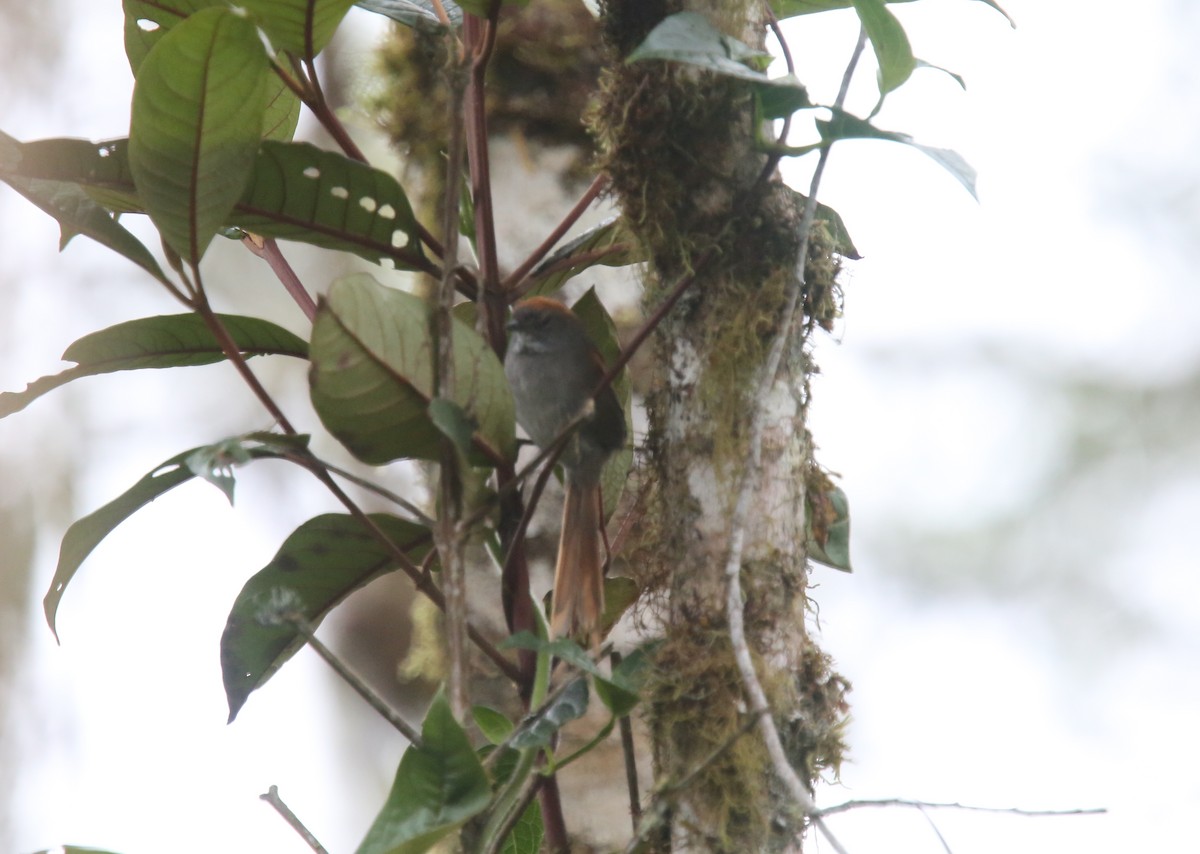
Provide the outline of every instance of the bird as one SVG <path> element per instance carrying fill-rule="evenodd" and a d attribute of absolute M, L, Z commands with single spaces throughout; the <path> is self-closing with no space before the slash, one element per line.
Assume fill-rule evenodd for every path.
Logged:
<path fill-rule="evenodd" d="M 516 304 L 506 327 L 509 334 L 504 366 L 514 399 L 516 420 L 536 445 L 546 450 L 576 421 L 583 418 L 566 443 L 560 458 L 564 470 L 565 497 L 551 608 L 551 634 L 553 638 L 587 636 L 594 647 L 597 643 L 604 608 L 600 534 L 603 516 L 600 480 L 605 461 L 626 443 L 625 413 L 611 385 L 596 391 L 606 372 L 605 363 L 578 316 L 559 301 L 537 296 Z"/>

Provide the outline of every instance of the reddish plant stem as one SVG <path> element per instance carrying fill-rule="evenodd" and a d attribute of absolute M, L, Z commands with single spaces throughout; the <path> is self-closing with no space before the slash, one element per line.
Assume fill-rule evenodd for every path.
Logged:
<path fill-rule="evenodd" d="M 547 255 L 603 191 L 607 187 L 608 179 L 606 175 L 599 174 L 585 192 L 563 219 L 538 247 L 511 273 L 503 281 L 501 287 L 507 294 L 517 291 L 530 271 Z"/>

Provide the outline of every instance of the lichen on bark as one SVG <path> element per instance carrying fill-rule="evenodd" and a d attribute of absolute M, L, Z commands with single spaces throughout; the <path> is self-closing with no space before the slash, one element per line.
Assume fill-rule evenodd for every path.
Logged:
<path fill-rule="evenodd" d="M 650 563 L 645 576 L 665 584 L 664 641 L 658 649 L 649 711 L 659 783 L 673 800 L 669 844 L 685 850 L 770 851 L 792 846 L 805 818 L 782 791 L 758 737 L 745 731 L 745 703 L 726 624 L 724 567 L 729 551 L 729 517 L 744 475 L 751 478 L 754 500 L 742 567 L 747 637 L 782 738 L 801 776 L 812 784 L 825 769 L 835 773 L 842 760 L 846 685 L 806 628 L 808 569 L 805 551 L 805 474 L 811 466 L 812 445 L 805 423 L 811 360 L 803 339 L 820 319 L 806 316 L 795 330 L 782 329 L 787 288 L 793 283 L 800 245 L 798 198 L 772 175 L 763 180 L 765 156 L 755 150 L 751 95 L 740 82 L 682 65 L 660 62 L 625 63 L 620 60 L 667 14 L 687 10 L 708 15 L 714 26 L 759 48 L 765 28 L 760 3 L 606 0 L 606 39 L 617 55 L 602 77 L 600 102 L 589 119 L 621 209 L 649 258 L 644 294 L 648 311 L 683 277 L 696 276 L 688 292 L 660 327 L 654 341 L 655 376 L 646 401 L 650 427 L 646 445 L 649 475 L 657 482 L 646 527 L 655 537 L 638 554 Z M 799 337 L 764 400 L 755 395 L 769 344 L 782 332 Z M 828 243 L 818 231 L 808 272 L 828 288 L 837 269 Z M 758 407 L 764 407 L 763 462 L 758 471 L 745 472 L 750 424 Z"/>

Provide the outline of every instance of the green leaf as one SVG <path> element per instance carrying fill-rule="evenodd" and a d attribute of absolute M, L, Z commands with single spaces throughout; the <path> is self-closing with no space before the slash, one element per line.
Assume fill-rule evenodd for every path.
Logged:
<path fill-rule="evenodd" d="M 420 854 L 486 808 L 491 800 L 491 791 L 486 774 L 465 733 L 456 721 L 443 694 L 439 693 L 434 699 L 423 724 L 421 745 L 411 745 L 402 757 L 392 788 L 382 809 L 357 850 L 357 854 Z"/>
<path fill-rule="evenodd" d="M 167 278 L 156 260 L 146 247 L 75 183 L 22 175 L 32 164 L 27 162 L 28 148 L 0 131 L 0 179 L 59 222 L 61 234 L 60 247 L 64 247 L 75 234 L 83 234 L 132 261 L 160 281 L 167 282 Z"/>
<path fill-rule="evenodd" d="M 274 0 L 241 0 L 240 5 L 250 12 L 269 37 L 274 47 L 302 58 L 312 58 L 326 46 L 349 9 L 353 4 L 353 0 Z"/>
<path fill-rule="evenodd" d="M 799 15 L 810 14 L 850 8 L 854 4 L 854 0 L 770 0 L 770 5 L 778 18 L 782 19 Z M 1015 29 L 1015 24 L 1012 19 L 999 5 L 995 0 L 979 0 L 1003 15 Z M 911 2 L 911 0 L 886 0 L 890 3 Z"/>
<path fill-rule="evenodd" d="M 403 269 L 431 269 L 421 250 L 418 225 L 405 192 L 390 174 L 332 152 L 325 151 L 307 143 L 288 143 L 269 140 L 263 143 L 256 159 L 251 182 L 224 224 L 266 236 L 298 241 L 354 254 L 376 263 L 388 263 Z M 126 139 L 97 143 L 75 139 L 50 139 L 24 143 L 11 142 L 15 147 L 4 157 L 5 146 L 0 145 L 0 169 L 22 177 L 52 179 L 77 184 L 104 207 L 124 212 L 144 212 L 128 166 Z"/>
<path fill-rule="evenodd" d="M 266 103 L 262 131 L 262 138 L 283 142 L 290 142 L 298 125 L 301 105 L 300 99 L 284 82 L 277 74 L 268 78 Z M 262 161 L 258 158 L 255 165 Z"/>
<path fill-rule="evenodd" d="M 631 578 L 623 576 L 609 576 L 604 579 L 604 611 L 601 621 L 601 635 L 606 636 L 629 608 L 636 602 L 640 595 L 641 590 L 637 583 Z"/>
<path fill-rule="evenodd" d="M 965 80 L 962 76 L 943 67 L 918 59 L 916 59 L 916 68 L 927 68 L 939 71 L 949 76 L 965 91 L 967 87 L 966 86 Z"/>
<path fill-rule="evenodd" d="M 544 828 L 540 805 L 538 801 L 534 800 L 528 806 L 517 821 L 501 850 L 501 854 L 536 854 L 540 851 L 544 833 Z"/>
<path fill-rule="evenodd" d="M 304 639 L 280 612 L 284 607 L 315 628 L 332 608 L 353 592 L 379 576 L 396 568 L 395 556 L 355 517 L 343 514 L 325 514 L 306 521 L 285 540 L 272 560 L 247 581 L 233 604 L 221 641 L 221 667 L 232 722 L 251 693 L 264 685 L 303 644 Z M 387 514 L 370 514 L 372 521 L 398 546 L 417 563 L 428 553 L 431 541 L 427 528 Z"/>
<path fill-rule="evenodd" d="M 434 34 L 443 32 L 444 28 L 430 0 L 361 0 L 356 5 L 364 9 L 387 17 L 401 24 L 422 32 Z M 461 8 L 452 0 L 442 0 L 442 4 L 453 27 L 461 26 L 463 13 Z"/>
<path fill-rule="evenodd" d="M 815 221 L 824 223 L 833 242 L 833 249 L 844 257 L 855 260 L 862 258 L 853 242 L 841 216 L 836 210 L 818 201 L 814 217 Z M 797 210 L 803 210 L 807 197 L 801 192 L 791 190 Z"/>
<path fill-rule="evenodd" d="M 429 402 L 428 411 L 431 422 L 445 438 L 449 438 L 459 452 L 465 455 L 470 453 L 472 437 L 476 426 L 461 406 L 453 401 L 442 398 L 435 398 Z"/>
<path fill-rule="evenodd" d="M 251 460 L 250 455 L 238 439 L 232 439 L 200 449 L 185 459 L 185 464 L 194 476 L 201 478 L 213 485 L 225 494 L 231 506 L 234 504 L 235 479 L 232 472 L 234 467 L 243 465 Z"/>
<path fill-rule="evenodd" d="M 326 427 L 359 459 L 374 465 L 402 458 L 438 459 L 441 433 L 430 418 L 429 405 L 432 398 L 432 349 L 430 341 L 430 308 L 426 302 L 410 294 L 383 286 L 364 273 L 337 280 L 319 306 L 312 333 L 310 386 L 313 404 Z M 471 329 L 455 320 L 453 324 L 454 387 L 451 398 L 477 426 L 471 438 L 471 461 L 479 466 L 493 464 L 500 459 L 511 459 L 515 451 L 513 403 L 501 364 L 492 349 Z"/>
<path fill-rule="evenodd" d="M 472 707 L 472 716 L 481 733 L 494 745 L 501 745 L 514 729 L 514 724 L 502 713 L 485 705 L 477 705 Z"/>
<path fill-rule="evenodd" d="M 755 87 L 760 113 L 763 118 L 768 119 L 785 118 L 800 109 L 810 108 L 814 106 L 808 96 L 806 87 L 793 75 L 788 75 L 762 82 Z"/>
<path fill-rule="evenodd" d="M 203 365 L 222 361 L 225 357 L 218 342 L 199 316 L 195 313 L 134 319 L 85 336 L 72 344 L 63 355 L 63 359 L 77 363 L 74 367 L 55 375 L 43 377 L 28 385 L 24 391 L 0 393 L 0 418 L 21 410 L 38 397 L 75 379 L 118 371 Z M 307 344 L 295 335 L 268 321 L 233 315 L 218 315 L 243 354 L 249 356 L 274 354 L 307 358 Z"/>
<path fill-rule="evenodd" d="M 59 604 L 67 586 L 84 560 L 109 533 L 138 510 L 172 489 L 192 479 L 195 475 L 186 462 L 203 448 L 192 448 L 160 464 L 119 497 L 72 524 L 64 536 L 55 573 L 43 602 L 46 619 L 57 640 L 56 615 Z M 242 437 L 248 457 L 258 459 L 282 456 L 294 450 L 294 442 L 275 442 L 268 433 Z"/>
<path fill-rule="evenodd" d="M 24 178 L 58 182 L 65 186 L 72 186 L 82 190 L 97 203 L 111 211 L 143 213 L 128 165 L 128 140 L 120 139 L 98 142 L 76 139 L 47 139 L 21 143 L 5 135 L 0 135 L 0 171 L 6 179 Z"/>
<path fill-rule="evenodd" d="M 224 7 L 203 8 L 175 26 L 154 45 L 141 64 L 134 89 L 128 158 L 138 197 L 169 247 L 186 260 L 196 264 L 244 191 L 254 165 L 266 111 L 268 62 L 254 25 L 244 17 Z"/>
<path fill-rule="evenodd" d="M 887 9 L 884 0 L 854 0 L 854 7 L 874 50 L 878 65 L 878 81 L 880 96 L 875 112 L 879 109 L 886 95 L 900 86 L 909 78 L 915 67 L 915 61 L 908 38 L 898 19 Z"/>
<path fill-rule="evenodd" d="M 705 16 L 694 12 L 680 12 L 663 19 L 630 54 L 626 61 L 666 60 L 684 63 L 723 75 L 759 82 L 766 80 L 763 72 L 769 65 L 772 57 L 769 53 L 751 48 L 738 40 L 715 29 Z"/>
<path fill-rule="evenodd" d="M 765 119 L 783 118 L 799 109 L 813 107 L 805 87 L 793 74 L 771 79 L 765 72 L 771 61 L 770 54 L 754 49 L 714 28 L 703 15 L 692 12 L 681 12 L 663 19 L 628 57 L 627 63 L 653 59 L 680 62 L 719 74 L 748 82 L 755 94 L 761 117 Z"/>
<path fill-rule="evenodd" d="M 250 184 L 229 218 L 228 223 L 265 236 L 311 243 L 317 246 L 351 252 L 377 263 L 389 258 L 397 268 L 427 270 L 418 235 L 418 224 L 404 190 L 390 174 L 333 152 L 325 151 L 307 143 L 267 142 L 262 143 Z"/>
<path fill-rule="evenodd" d="M 820 134 L 825 143 L 848 139 L 878 139 L 899 142 L 919 150 L 937 162 L 959 181 L 974 198 L 978 198 L 976 191 L 976 172 L 957 152 L 918 144 L 907 134 L 886 131 L 876 128 L 868 122 L 843 111 L 830 108 L 834 118 L 827 121 L 820 120 L 816 122 Z M 820 146 L 805 146 L 799 149 L 788 149 L 787 154 L 803 154 Z"/>
<path fill-rule="evenodd" d="M 519 750 L 544 747 L 548 745 L 556 732 L 568 723 L 583 716 L 587 710 L 589 693 L 586 678 L 579 677 L 570 683 L 543 707 L 521 721 L 510 742 L 513 748 Z"/>
<path fill-rule="evenodd" d="M 154 45 L 173 27 L 198 10 L 209 7 L 228 5 L 222 0 L 123 0 L 125 51 L 135 78 L 146 56 Z"/>
<path fill-rule="evenodd" d="M 588 653 L 577 643 L 567 638 L 561 638 L 554 640 L 544 640 L 527 631 L 520 631 L 506 638 L 499 646 L 504 649 L 527 649 L 562 660 L 586 673 L 596 676 L 603 676 L 596 664 L 592 661 Z"/>
<path fill-rule="evenodd" d="M 530 280 L 536 283 L 526 296 L 542 295 L 558 289 L 567 281 L 590 267 L 598 264 L 611 267 L 619 267 L 642 262 L 646 260 L 636 239 L 629 231 L 621 217 L 617 216 L 608 219 L 561 245 L 538 265 L 530 275 Z"/>
<path fill-rule="evenodd" d="M 806 549 L 810 558 L 837 570 L 852 572 L 849 553 L 850 523 L 848 497 L 822 473 L 816 477 L 810 478 L 806 498 L 807 513 L 806 517 L 807 539 Z"/>
<path fill-rule="evenodd" d="M 630 714 L 640 701 L 640 693 L 650 669 L 648 650 L 651 646 L 647 645 L 636 649 L 621 661 L 613 671 L 611 677 L 594 679 L 597 695 L 614 716 L 621 717 Z"/>
<path fill-rule="evenodd" d="M 596 294 L 594 288 L 590 288 L 571 308 L 580 319 L 589 338 L 598 349 L 607 365 L 611 365 L 620 355 L 620 345 L 617 335 L 615 324 Z M 633 460 L 632 444 L 628 442 L 623 448 L 611 455 L 605 465 L 601 475 L 601 486 L 603 495 L 605 519 L 615 511 L 628 480 L 628 476 Z M 632 393 L 627 370 L 622 370 L 614 379 L 612 386 L 622 407 L 625 417 L 627 436 L 633 436 L 631 399 Z"/>

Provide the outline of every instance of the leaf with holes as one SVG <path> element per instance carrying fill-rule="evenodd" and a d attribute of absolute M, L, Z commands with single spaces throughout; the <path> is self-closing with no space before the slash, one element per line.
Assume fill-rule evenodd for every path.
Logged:
<path fill-rule="evenodd" d="M 0 178 L 31 202 L 55 219 L 60 224 L 60 248 L 64 248 L 75 235 L 82 234 L 111 249 L 141 267 L 159 281 L 169 282 L 157 261 L 147 248 L 103 207 L 91 198 L 83 188 L 76 183 L 46 178 L 28 177 L 23 174 L 30 167 L 25 158 L 26 147 L 8 135 L 0 132 Z"/>
<path fill-rule="evenodd" d="M 353 253 L 374 262 L 388 260 L 399 268 L 431 270 L 422 252 L 418 235 L 419 229 L 408 198 L 396 180 L 387 173 L 332 152 L 325 151 L 307 143 L 283 143 L 264 141 L 255 166 L 251 183 L 229 219 L 229 224 L 267 236 L 299 241 Z"/>
<path fill-rule="evenodd" d="M 282 606 L 314 627 L 344 598 L 377 577 L 396 568 L 396 557 L 358 518 L 343 514 L 325 514 L 308 520 L 288 536 L 272 560 L 245 583 L 232 608 L 221 641 L 221 667 L 232 722 L 251 693 L 264 685 L 303 644 L 303 638 L 279 611 Z M 432 545 L 428 530 L 417 524 L 386 514 L 373 514 L 369 517 L 383 533 L 415 562 L 421 561 Z"/>
<path fill-rule="evenodd" d="M 438 692 L 423 722 L 420 745 L 409 745 L 402 758 L 386 802 L 357 850 L 356 854 L 421 854 L 486 808 L 491 800 L 491 790 L 486 773 L 462 728 L 456 721 L 443 694 Z"/>
<path fill-rule="evenodd" d="M 273 0 L 240 0 L 240 5 L 248 10 L 265 32 L 276 49 L 286 51 L 298 57 L 312 58 L 326 46 L 349 9 L 354 4 L 352 0 Z"/>
<path fill-rule="evenodd" d="M 195 12 L 207 7 L 228 5 L 222 0 L 123 0 L 124 24 L 124 41 L 126 54 L 135 78 L 146 56 L 157 42 L 176 25 Z"/>
<path fill-rule="evenodd" d="M 430 418 L 429 406 L 432 396 L 432 354 L 429 305 L 411 294 L 385 287 L 364 273 L 337 280 L 319 306 L 312 333 L 310 386 L 312 401 L 323 423 L 356 457 L 372 465 L 402 458 L 438 459 L 442 433 Z M 450 397 L 473 426 L 470 460 L 476 465 L 490 465 L 512 458 L 515 452 L 513 401 L 500 362 L 489 346 L 472 330 L 455 319 L 453 323 L 453 360 L 454 386 Z"/>
<path fill-rule="evenodd" d="M 120 371 L 202 365 L 215 363 L 227 358 L 218 342 L 199 316 L 191 314 L 134 319 L 85 336 L 72 343 L 63 355 L 63 360 L 75 362 L 76 366 L 58 374 L 38 379 L 21 392 L 0 393 L 0 418 L 21 410 L 34 400 L 50 391 L 78 378 Z M 307 358 L 307 345 L 302 339 L 274 324 L 261 319 L 231 315 L 218 315 L 241 352 L 247 357 L 276 354 Z"/>
<path fill-rule="evenodd" d="M 192 448 L 160 464 L 119 497 L 71 525 L 64 536 L 55 573 L 43 602 L 47 622 L 57 638 L 56 613 L 66 588 L 85 559 L 105 537 L 140 508 L 195 477 L 187 462 L 204 448 Z M 258 433 L 228 441 L 239 441 L 249 459 L 279 458 L 295 453 L 296 439 L 288 437 L 274 437 L 270 434 Z"/>
<path fill-rule="evenodd" d="M 134 90 L 128 153 L 130 170 L 141 202 L 167 245 L 185 260 L 196 264 L 244 191 L 254 166 L 266 109 L 268 62 L 256 29 L 248 19 L 226 8 L 213 7 L 200 10 L 175 26 L 153 46 L 141 64 Z"/>
<path fill-rule="evenodd" d="M 404 190 L 390 174 L 307 143 L 293 143 L 265 140 L 257 156 L 249 185 L 223 224 L 271 237 L 304 242 L 326 248 L 351 252 L 376 263 L 387 262 L 399 268 L 429 271 L 434 269 L 421 250 L 418 225 Z M 127 164 L 128 141 L 119 139 L 100 142 L 72 139 L 48 139 L 21 143 L 11 139 L 12 152 L 0 155 L 0 169 L 17 178 L 51 179 L 82 188 L 94 200 L 111 210 L 138 214 L 145 212 Z"/>

